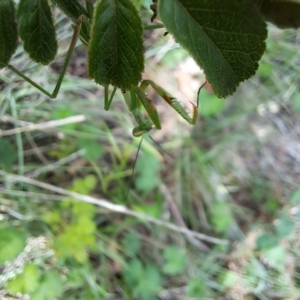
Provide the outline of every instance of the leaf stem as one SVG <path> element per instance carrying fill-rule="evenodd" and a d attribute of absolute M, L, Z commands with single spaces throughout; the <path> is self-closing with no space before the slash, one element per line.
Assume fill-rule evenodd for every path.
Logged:
<path fill-rule="evenodd" d="M 144 26 L 144 30 L 150 30 L 164 28 L 166 27 L 162 24 L 148 25 L 145 24 Z"/>

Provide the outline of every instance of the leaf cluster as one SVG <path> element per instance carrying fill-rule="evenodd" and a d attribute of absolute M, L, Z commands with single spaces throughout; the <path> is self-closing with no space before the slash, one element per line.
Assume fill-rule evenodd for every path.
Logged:
<path fill-rule="evenodd" d="M 269 21 L 281 28 L 299 28 L 300 3 L 291 1 L 259 0 L 204 0 L 196 2 L 192 0 L 158 0 L 152 5 L 153 11 L 157 11 L 162 24 L 181 46 L 186 49 L 204 71 L 217 96 L 223 98 L 232 94 L 240 83 L 253 75 L 258 67 L 258 63 L 265 50 L 265 41 L 267 34 L 265 21 Z M 76 24 L 80 23 L 80 39 L 88 48 L 89 55 L 88 60 L 89 76 L 102 86 L 112 85 L 123 90 L 129 90 L 137 86 L 141 79 L 144 68 L 143 43 L 143 23 L 135 5 L 140 6 L 139 2 L 132 3 L 131 0 L 98 0 L 94 9 L 90 0 L 84 8 L 77 0 L 51 0 L 59 9 Z M 0 0 L 0 62 L 2 67 L 7 66 L 11 57 L 16 50 L 18 35 L 24 43 L 24 49 L 34 61 L 47 65 L 54 59 L 58 48 L 52 14 L 47 0 L 21 0 L 16 14 L 14 0 Z"/>

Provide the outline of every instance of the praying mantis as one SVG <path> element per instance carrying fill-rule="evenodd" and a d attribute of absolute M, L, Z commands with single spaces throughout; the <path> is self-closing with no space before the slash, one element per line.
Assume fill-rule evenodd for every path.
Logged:
<path fill-rule="evenodd" d="M 99 38 L 99 32 L 103 26 L 107 26 L 105 30 L 110 30 L 111 23 L 105 25 L 105 19 L 109 14 L 113 5 L 122 13 L 123 5 L 129 12 L 133 12 L 138 15 L 131 0 L 99 0 L 95 8 L 90 0 L 86 0 L 86 7 L 84 7 L 76 0 L 51 0 L 55 5 L 73 21 L 73 34 L 62 69 L 55 87 L 52 93 L 47 91 L 28 77 L 8 63 L 9 59 L 0 59 L 0 68 L 6 67 L 17 74 L 47 96 L 51 98 L 56 98 L 62 83 L 65 73 L 78 39 L 89 48 L 89 75 L 98 83 L 104 86 L 104 106 L 105 110 L 109 110 L 118 87 L 122 91 L 125 101 L 137 124 L 132 131 L 133 137 L 139 137 L 153 129 L 161 129 L 161 125 L 157 110 L 151 99 L 146 94 L 147 89 L 150 85 L 161 98 L 165 100 L 170 106 L 190 124 L 195 124 L 198 116 L 198 103 L 200 90 L 204 85 L 199 88 L 197 101 L 197 105 L 191 102 L 192 108 L 192 112 L 191 117 L 184 108 L 174 97 L 161 87 L 151 80 L 140 80 L 139 75 L 133 75 L 134 80 L 128 84 L 120 79 L 115 79 L 119 74 L 114 72 L 113 76 L 108 75 L 111 68 L 115 68 L 115 62 L 111 60 L 102 61 L 95 53 L 95 49 L 99 51 L 99 46 L 102 43 L 105 36 L 101 35 L 99 41 L 100 44 L 95 46 L 93 40 Z M 0 3 L 0 10 L 5 4 L 14 5 L 12 0 L 2 0 Z M 131 73 L 129 68 L 136 69 L 132 63 L 124 72 Z M 157 15 L 156 8 L 151 7 L 155 14 L 151 19 L 152 22 Z M 109 86 L 112 85 L 114 89 L 109 97 Z M 21 0 L 20 6 L 25 5 L 27 0 Z M 134 31 L 140 31 L 137 20 L 137 27 Z M 43 0 L 43 4 L 47 6 L 47 0 Z M 142 50 L 142 43 L 138 49 L 136 51 Z M 97 68 L 93 67 L 96 63 L 100 66 Z M 115 27 L 120 26 L 116 22 Z M 157 0 L 152 2 L 156 5 Z M 117 66 L 118 72 L 121 67 Z M 18 16 L 22 13 L 18 11 Z M 139 67 L 141 72 L 143 67 Z M 128 17 L 124 14 L 124 18 Z M 141 60 L 143 64 L 143 57 Z M 109 19 L 108 21 L 113 22 Z"/>

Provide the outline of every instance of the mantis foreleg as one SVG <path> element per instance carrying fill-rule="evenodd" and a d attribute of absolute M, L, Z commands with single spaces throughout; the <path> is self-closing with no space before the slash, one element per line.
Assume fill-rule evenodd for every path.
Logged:
<path fill-rule="evenodd" d="M 160 96 L 190 124 L 195 124 L 197 120 L 198 114 L 198 103 L 197 101 L 197 106 L 191 102 L 190 101 L 191 105 L 192 103 L 193 113 L 191 118 L 189 115 L 180 103 L 171 95 L 165 90 L 152 81 L 150 80 L 145 80 L 141 82 L 140 89 L 143 94 L 144 93 L 149 85 L 153 87 L 153 88 Z M 198 95 L 199 96 L 200 89 L 205 85 L 203 85 L 199 88 Z"/>
<path fill-rule="evenodd" d="M 112 101 L 117 89 L 117 87 L 114 87 L 114 88 L 110 97 L 109 96 L 108 94 L 109 90 L 108 91 L 109 87 L 107 86 L 105 86 L 104 89 L 105 98 L 104 101 L 105 99 L 104 106 L 105 110 L 108 111 L 111 105 Z"/>
<path fill-rule="evenodd" d="M 148 117 L 143 115 L 142 112 L 140 103 L 136 93 L 135 90 L 131 90 L 131 91 L 123 93 L 124 98 L 127 105 L 129 109 L 133 115 L 136 121 L 139 125 L 135 127 L 132 131 L 132 133 L 134 137 L 138 137 L 145 133 L 149 132 L 153 127 L 153 123 Z"/>
<path fill-rule="evenodd" d="M 52 99 L 56 97 L 58 93 L 65 74 L 67 68 L 71 58 L 72 53 L 74 49 L 80 33 L 82 23 L 85 17 L 84 16 L 80 16 L 77 20 L 76 24 L 74 27 L 74 31 L 68 51 L 61 71 L 58 80 L 54 89 L 52 93 L 50 93 L 37 84 L 25 75 L 13 67 L 12 65 L 8 64 L 7 67 L 32 85 Z"/>

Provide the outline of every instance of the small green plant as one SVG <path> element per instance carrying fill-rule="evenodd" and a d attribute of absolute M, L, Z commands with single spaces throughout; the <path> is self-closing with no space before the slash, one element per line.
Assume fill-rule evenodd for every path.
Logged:
<path fill-rule="evenodd" d="M 292 1 L 252 0 L 204 0 L 200 1 L 182 0 L 153 0 L 151 7 L 153 13 L 152 22 L 159 17 L 162 22 L 154 25 L 144 24 L 134 4 L 140 5 L 140 1 L 122 0 L 98 0 L 95 9 L 91 0 L 86 0 L 86 8 L 76 0 L 51 0 L 73 22 L 74 32 L 67 55 L 54 91 L 50 93 L 8 63 L 17 48 L 19 35 L 24 44 L 24 49 L 35 62 L 46 65 L 54 60 L 58 48 L 51 10 L 47 0 L 21 0 L 15 13 L 14 0 L 0 0 L 0 68 L 6 67 L 13 71 L 52 99 L 57 96 L 78 37 L 88 49 L 88 74 L 97 83 L 104 86 L 105 94 L 104 109 L 109 110 L 117 88 L 121 89 L 128 107 L 138 124 L 133 130 L 133 136 L 140 136 L 154 128 L 161 129 L 158 113 L 152 101 L 145 93 L 149 85 L 174 109 L 190 124 L 196 124 L 198 113 L 199 90 L 196 104 L 192 103 L 192 117 L 174 97 L 152 80 L 141 80 L 144 67 L 143 44 L 143 31 L 165 27 L 168 33 L 172 34 L 178 43 L 185 48 L 205 72 L 207 80 L 212 86 L 217 96 L 223 98 L 232 94 L 240 83 L 254 75 L 258 67 L 258 63 L 264 52 L 267 33 L 265 20 L 270 21 L 282 28 L 299 27 L 300 4 Z M 109 86 L 114 86 L 110 96 Z M 147 114 L 142 113 L 142 107 L 146 110 Z"/>
<path fill-rule="evenodd" d="M 44 221 L 51 227 L 56 236 L 56 238 L 53 245 L 58 257 L 65 258 L 69 256 L 74 257 L 79 262 L 87 262 L 88 256 L 86 249 L 94 246 L 95 242 L 95 236 L 96 227 L 93 219 L 95 212 L 95 207 L 91 204 L 79 202 L 72 202 L 72 199 L 67 199 L 60 203 L 65 212 L 62 216 L 58 209 L 44 214 L 43 217 Z M 84 194 L 88 194 L 96 187 L 96 179 L 92 174 L 82 179 L 76 179 L 73 184 L 69 189 L 74 192 Z"/>

